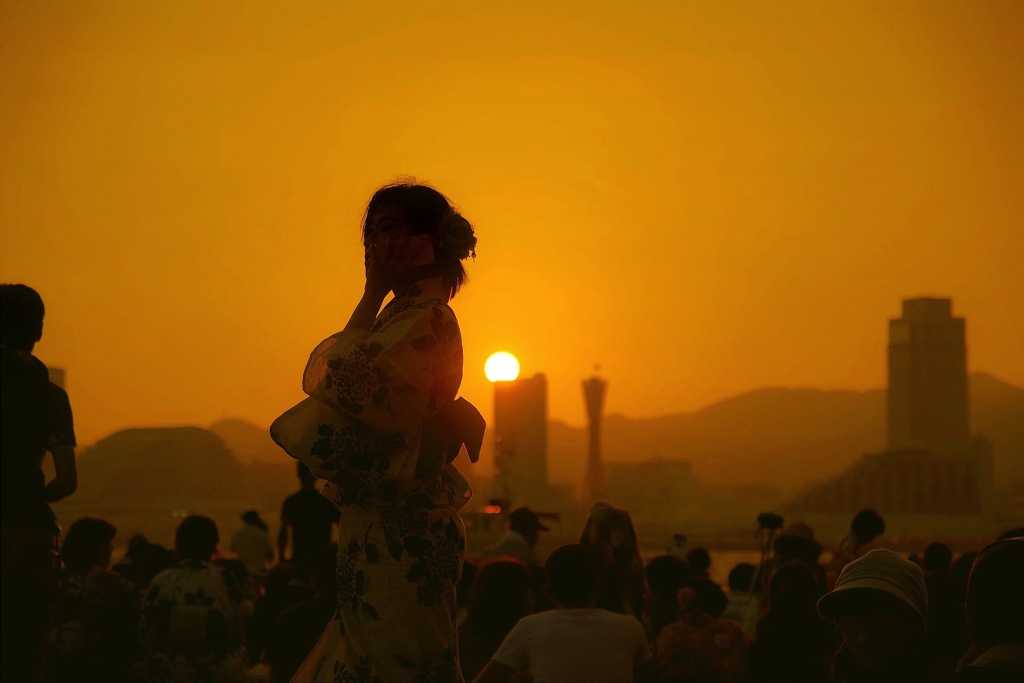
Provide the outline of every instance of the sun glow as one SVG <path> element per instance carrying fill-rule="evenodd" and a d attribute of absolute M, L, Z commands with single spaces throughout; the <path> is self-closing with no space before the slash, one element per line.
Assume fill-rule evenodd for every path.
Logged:
<path fill-rule="evenodd" d="M 514 381 L 518 377 L 520 369 L 519 363 L 514 356 L 506 352 L 498 352 L 490 356 L 486 362 L 484 371 L 487 378 L 490 382 L 509 381 Z"/>

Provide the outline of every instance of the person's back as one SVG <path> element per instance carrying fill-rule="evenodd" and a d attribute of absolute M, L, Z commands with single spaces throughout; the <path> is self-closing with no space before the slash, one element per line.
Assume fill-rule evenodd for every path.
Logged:
<path fill-rule="evenodd" d="M 581 544 L 570 544 L 556 549 L 547 560 L 548 589 L 558 609 L 524 617 L 512 629 L 476 681 L 483 683 L 506 681 L 517 672 L 528 671 L 535 683 L 556 683 L 570 681 L 601 681 L 605 683 L 633 683 L 640 669 L 650 661 L 651 654 L 643 627 L 636 618 L 593 607 L 596 590 L 596 570 L 589 550 Z"/>
<path fill-rule="evenodd" d="M 48 380 L 46 367 L 31 354 L 18 352 L 5 347 L 1 351 L 2 398 L 0 404 L 2 415 L 2 429 L 0 435 L 2 442 L 2 471 L 0 481 L 2 488 L 3 527 L 14 526 L 45 527 L 55 520 L 44 498 L 45 481 L 41 465 L 46 451 Z"/>
<path fill-rule="evenodd" d="M 247 610 L 243 593 L 231 571 L 210 564 L 220 539 L 214 520 L 199 516 L 191 516 L 183 520 L 176 533 L 176 551 L 181 560 L 177 566 L 159 573 L 148 588 L 139 613 L 140 671 L 146 680 L 156 683 L 184 680 L 206 680 L 225 681 L 239 679 L 245 659 L 245 649 L 242 643 L 244 616 Z"/>
<path fill-rule="evenodd" d="M 493 658 L 520 669 L 529 669 L 536 683 L 576 681 L 634 681 L 636 667 L 641 663 L 647 646 L 643 629 L 635 618 L 599 608 L 574 608 L 553 610 L 524 617 L 513 629 Z"/>
<path fill-rule="evenodd" d="M 256 576 L 265 576 L 267 569 L 267 565 L 273 558 L 273 547 L 265 525 L 256 510 L 250 510 L 242 515 L 244 526 L 232 535 L 230 548 L 245 565 L 250 574 Z"/>
<path fill-rule="evenodd" d="M 316 489 L 317 478 L 305 464 L 297 462 L 297 473 L 301 487 L 300 491 L 289 496 L 283 504 L 281 514 L 281 526 L 278 537 L 278 556 L 284 562 L 290 528 L 292 549 L 291 562 L 300 564 L 309 561 L 325 545 L 335 541 L 332 537 L 332 525 L 340 521 L 340 510 Z"/>
<path fill-rule="evenodd" d="M 292 561 L 301 561 L 313 556 L 321 547 L 332 542 L 332 525 L 338 522 L 340 513 L 336 506 L 314 489 L 304 489 L 286 498 L 282 511 L 282 520 L 288 519 L 292 529 Z"/>

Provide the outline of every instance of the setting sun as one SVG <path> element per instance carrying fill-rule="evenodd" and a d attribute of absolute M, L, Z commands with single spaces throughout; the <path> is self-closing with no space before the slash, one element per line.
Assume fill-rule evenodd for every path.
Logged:
<path fill-rule="evenodd" d="M 517 379 L 520 369 L 519 363 L 514 356 L 506 352 L 498 352 L 490 356 L 485 364 L 485 375 L 490 382 L 511 381 Z"/>

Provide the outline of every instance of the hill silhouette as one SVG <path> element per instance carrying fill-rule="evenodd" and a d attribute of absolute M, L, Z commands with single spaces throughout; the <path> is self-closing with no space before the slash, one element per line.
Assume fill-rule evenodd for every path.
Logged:
<path fill-rule="evenodd" d="M 279 464 L 291 461 L 284 452 L 272 440 L 267 429 L 256 426 L 242 419 L 225 419 L 211 425 L 208 430 L 219 436 L 235 455 L 239 462 L 246 464 L 256 463 Z"/>
<path fill-rule="evenodd" d="M 789 496 L 809 484 L 834 477 L 856 462 L 864 453 L 881 451 L 885 444 L 885 390 L 831 391 L 801 388 L 762 388 L 720 401 L 694 412 L 642 419 L 607 415 L 603 431 L 604 458 L 611 462 L 637 462 L 647 460 L 689 460 L 694 475 L 708 486 L 758 486 L 775 488 Z M 1024 391 L 985 373 L 972 373 L 970 385 L 971 432 L 987 437 L 994 443 L 996 485 L 1001 488 L 1024 480 Z M 267 430 L 236 418 L 211 425 L 209 431 L 218 435 L 241 463 L 287 467 L 288 486 L 293 485 L 293 463 L 271 440 Z M 579 486 L 585 467 L 587 443 L 586 429 L 555 421 L 549 424 L 549 472 L 552 482 Z"/>
<path fill-rule="evenodd" d="M 880 451 L 885 445 L 885 391 L 827 391 L 811 389 L 763 388 L 721 401 L 695 412 L 645 419 L 632 419 L 617 415 L 606 416 L 603 434 L 605 461 L 688 460 L 696 477 L 709 486 L 768 485 L 790 496 L 808 484 L 835 477 L 866 453 Z M 997 488 L 1024 481 L 1024 391 L 982 372 L 970 375 L 971 431 L 993 440 L 995 451 L 995 479 Z M 578 484 L 586 465 L 586 430 L 554 421 L 549 427 L 549 474 L 556 483 Z"/>

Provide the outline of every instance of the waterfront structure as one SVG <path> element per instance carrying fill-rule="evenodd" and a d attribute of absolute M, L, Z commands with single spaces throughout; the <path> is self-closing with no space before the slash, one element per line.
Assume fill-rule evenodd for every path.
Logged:
<path fill-rule="evenodd" d="M 588 454 L 584 496 L 584 502 L 589 504 L 607 497 L 607 483 L 601 453 L 600 437 L 602 422 L 604 401 L 607 390 L 607 381 L 595 376 L 583 381 L 582 385 L 588 420 Z"/>

